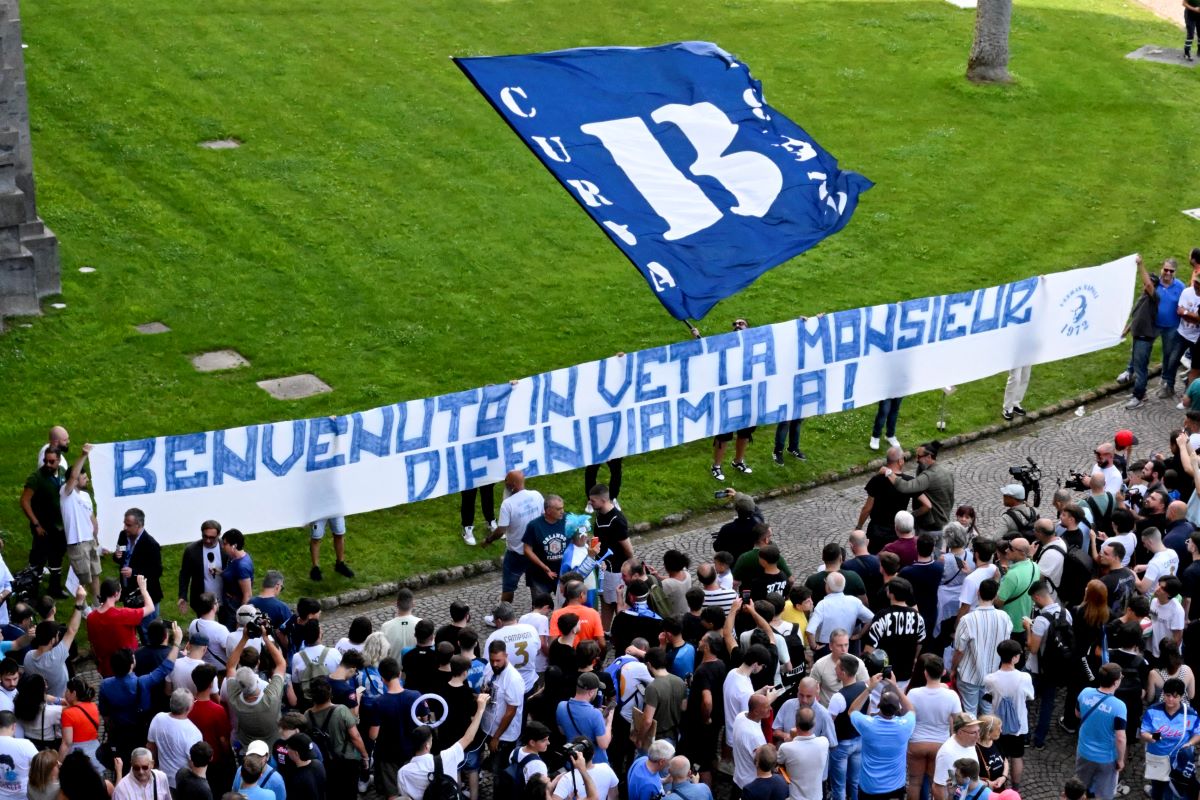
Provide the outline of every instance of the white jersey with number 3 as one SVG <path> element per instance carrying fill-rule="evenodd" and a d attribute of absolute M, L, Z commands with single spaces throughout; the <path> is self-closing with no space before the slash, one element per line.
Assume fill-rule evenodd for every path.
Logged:
<path fill-rule="evenodd" d="M 509 662 L 520 674 L 525 684 L 526 692 L 532 690 L 538 678 L 536 658 L 541 646 L 541 636 L 533 626 L 526 623 L 518 623 L 495 630 L 488 638 L 484 649 L 485 655 L 491 643 L 498 639 L 504 641 Z"/>

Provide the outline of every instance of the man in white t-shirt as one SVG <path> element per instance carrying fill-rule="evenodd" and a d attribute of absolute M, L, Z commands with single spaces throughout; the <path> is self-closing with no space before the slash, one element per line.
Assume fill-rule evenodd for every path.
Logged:
<path fill-rule="evenodd" d="M 947 784 L 953 780 L 952 776 L 954 763 L 961 758 L 977 759 L 976 746 L 978 742 L 979 722 L 972 714 L 964 712 L 953 715 L 951 726 L 953 735 L 938 749 L 932 781 L 932 792 L 933 800 L 947 800 L 953 792 L 948 790 Z"/>
<path fill-rule="evenodd" d="M 1030 733 L 1027 703 L 1035 698 L 1034 686 L 1030 673 L 1015 668 L 1023 653 L 1023 648 L 1016 641 L 1009 639 L 999 645 L 1000 668 L 987 676 L 984 681 L 985 692 L 991 695 L 993 708 L 1000 714 L 1010 708 L 1015 711 L 1018 724 L 1016 730 L 1001 730 L 999 741 L 1001 752 L 1009 758 L 1011 779 L 1013 785 L 1020 785 L 1023 772 L 1024 739 Z"/>
<path fill-rule="evenodd" d="M 536 674 L 544 674 L 548 666 L 547 656 L 549 651 L 550 641 L 550 613 L 553 608 L 553 602 L 547 594 L 539 606 L 537 597 L 534 603 L 535 607 L 528 613 L 520 617 L 518 624 L 527 625 L 533 627 L 540 637 L 540 645 L 534 658 Z"/>
<path fill-rule="evenodd" d="M 54 426 L 49 430 L 47 443 L 41 446 L 38 456 L 38 460 L 35 468 L 39 468 L 43 465 L 45 453 L 51 448 L 63 455 L 67 454 L 69 447 L 69 433 L 64 427 L 58 426 Z"/>
<path fill-rule="evenodd" d="M 1182 593 L 1183 587 L 1181 580 L 1177 576 L 1169 575 L 1158 578 L 1158 583 L 1151 602 L 1150 615 L 1152 622 L 1150 642 L 1150 650 L 1157 659 L 1160 655 L 1161 640 L 1167 639 L 1180 646 L 1182 640 L 1182 634 L 1187 622 L 1185 613 L 1182 606 L 1176 597 Z"/>
<path fill-rule="evenodd" d="M 184 654 L 177 658 L 173 669 L 168 679 L 173 689 L 186 689 L 195 696 L 197 689 L 192 678 L 192 671 L 201 664 L 205 663 L 205 656 L 207 652 L 208 640 L 203 634 L 198 633 L 194 635 L 189 635 Z"/>
<path fill-rule="evenodd" d="M 979 536 L 972 541 L 972 550 L 974 555 L 975 567 L 964 579 L 960 594 L 959 619 L 977 607 L 979 600 L 979 586 L 984 580 L 993 579 L 999 580 L 998 569 L 993 563 L 996 547 L 994 540 Z"/>
<path fill-rule="evenodd" d="M 525 480 L 522 471 L 512 470 L 505 477 L 505 498 L 501 505 L 497 527 L 483 541 L 485 547 L 501 537 L 506 538 L 506 548 L 503 560 L 501 602 L 512 603 L 520 578 L 526 572 L 527 561 L 524 551 L 523 537 L 528 523 L 544 514 L 545 502 L 541 493 L 525 488 Z M 485 622 L 491 624 L 491 620 L 485 616 Z"/>
<path fill-rule="evenodd" d="M 483 674 L 482 685 L 490 697 L 482 722 L 483 731 L 488 738 L 489 751 L 497 756 L 493 763 L 497 772 L 504 769 L 509 755 L 520 740 L 525 692 L 525 684 L 520 674 L 509 662 L 505 644 L 502 640 L 494 640 L 487 646 L 488 664 Z"/>
<path fill-rule="evenodd" d="M 1160 578 L 1174 575 L 1178 572 L 1179 558 L 1176 552 L 1163 544 L 1160 529 L 1153 527 L 1147 527 L 1141 531 L 1141 542 L 1153 556 L 1147 564 L 1134 566 L 1134 572 L 1141 576 L 1136 583 L 1137 590 L 1150 597 L 1155 592 Z"/>
<path fill-rule="evenodd" d="M 0 765 L 6 768 L 0 770 L 0 797 L 4 800 L 26 800 L 27 796 L 29 768 L 39 749 L 29 740 L 15 737 L 16 718 L 12 711 L 4 710 L 0 712 Z"/>
<path fill-rule="evenodd" d="M 749 698 L 748 710 L 738 713 L 734 719 L 730 744 L 733 754 L 734 768 L 733 783 L 739 788 L 744 788 L 758 776 L 755 760 L 758 748 L 766 743 L 761 722 L 770 715 L 770 701 L 765 695 L 755 694 Z"/>
<path fill-rule="evenodd" d="M 413 592 L 407 588 L 401 588 L 397 593 L 396 605 L 397 609 L 395 617 L 382 625 L 381 631 L 387 638 L 391 647 L 391 656 L 400 662 L 404 653 L 416 645 L 415 626 L 421 620 L 413 614 L 414 596 Z"/>
<path fill-rule="evenodd" d="M 217 668 L 219 672 L 224 672 L 229 651 L 225 648 L 229 632 L 224 626 L 215 620 L 219 601 L 214 593 L 204 592 L 199 597 L 194 611 L 198 616 L 188 626 L 188 636 L 204 638 L 208 643 L 203 657 L 206 662 Z"/>
<path fill-rule="evenodd" d="M 734 733 L 734 722 L 738 715 L 748 710 L 750 699 L 755 693 L 750 677 L 758 672 L 771 661 L 769 653 L 763 645 L 753 645 L 744 652 L 741 664 L 727 673 L 723 686 L 723 697 L 726 741 L 732 741 Z M 752 780 L 755 770 L 752 757 L 749 766 L 750 774 Z"/>
<path fill-rule="evenodd" d="M 608 763 L 594 764 L 593 759 L 595 751 L 593 745 L 584 737 L 577 737 L 573 742 L 580 750 L 572 755 L 574 770 L 560 777 L 552 795 L 560 800 L 585 800 L 591 795 L 603 800 L 616 790 L 621 781 Z M 595 790 L 588 786 L 589 780 Z"/>
<path fill-rule="evenodd" d="M 311 663 L 321 660 L 330 674 L 337 668 L 341 660 L 341 654 L 336 648 L 323 644 L 319 619 L 311 619 L 300 626 L 297 632 L 302 638 L 301 647 L 291 659 L 291 679 L 299 694 L 307 662 Z"/>
<path fill-rule="evenodd" d="M 1105 481 L 1105 490 L 1117 497 L 1121 491 L 1124 481 L 1119 470 L 1114 463 L 1115 450 L 1112 442 L 1105 442 L 1097 446 L 1094 452 L 1096 461 L 1090 474 L 1103 474 Z"/>
<path fill-rule="evenodd" d="M 830 749 L 828 739 L 814 735 L 815 717 L 814 708 L 802 706 L 796 714 L 796 734 L 791 740 L 780 745 L 778 749 L 778 760 L 790 778 L 790 800 L 823 800 L 822 779 L 827 767 Z"/>
<path fill-rule="evenodd" d="M 1039 547 L 1034 558 L 1042 578 L 1048 581 L 1052 598 L 1058 602 L 1058 588 L 1061 584 L 1066 559 L 1067 545 L 1055 532 L 1055 524 L 1051 519 L 1041 518 L 1034 523 L 1034 535 Z"/>
<path fill-rule="evenodd" d="M 1190 283 L 1181 293 L 1177 309 L 1180 319 L 1177 331 L 1181 340 L 1177 345 L 1180 355 L 1186 349 L 1191 353 L 1192 361 L 1184 385 L 1185 390 L 1200 373 L 1200 352 L 1197 352 L 1197 342 L 1200 338 L 1200 294 L 1196 291 L 1200 284 L 1200 266 L 1194 260 L 1192 264 L 1193 272 Z M 1186 410 L 1186 399 L 1176 407 L 1180 410 Z"/>
<path fill-rule="evenodd" d="M 171 694 L 169 702 L 170 712 L 157 713 L 151 722 L 147 738 L 147 743 L 160 769 L 166 773 L 169 785 L 174 789 L 177 772 L 187 766 L 191 746 L 203 739 L 198 727 L 187 718 L 193 706 L 193 694 L 186 689 L 176 688 Z"/>
<path fill-rule="evenodd" d="M 98 525 L 91 496 L 86 491 L 89 485 L 89 475 L 83 471 L 83 463 L 88 459 L 92 444 L 84 444 L 81 455 L 73 465 L 66 481 L 60 489 L 60 507 L 63 520 L 69 561 L 80 583 L 90 585 L 93 598 L 99 595 L 101 565 L 99 554 Z"/>
<path fill-rule="evenodd" d="M 410 736 L 415 749 L 413 758 L 399 769 L 397 779 L 400 793 L 416 800 L 422 800 L 435 768 L 434 756 L 430 753 L 433 739 L 433 729 L 427 726 L 418 726 Z M 465 750 L 474 740 L 490 698 L 485 691 L 476 697 L 477 707 L 472 719 L 463 736 L 448 748 L 440 752 L 441 771 L 458 783 L 459 771 L 465 758 Z"/>
<path fill-rule="evenodd" d="M 491 643 L 499 641 L 504 644 L 507 654 L 507 661 L 521 675 L 526 693 L 533 690 L 538 681 L 537 656 L 542 647 L 542 636 L 532 624 L 517 621 L 516 614 L 512 607 L 506 603 L 501 603 L 494 611 L 493 617 L 498 628 L 486 639 L 485 648 L 490 652 Z"/>

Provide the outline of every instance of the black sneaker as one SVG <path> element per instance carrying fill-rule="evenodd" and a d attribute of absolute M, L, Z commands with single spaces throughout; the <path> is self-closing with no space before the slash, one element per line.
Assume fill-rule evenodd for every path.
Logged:
<path fill-rule="evenodd" d="M 795 457 L 797 459 L 806 462 L 807 458 L 804 452 L 798 449 L 789 449 L 788 453 Z"/>
<path fill-rule="evenodd" d="M 721 465 L 713 465 L 711 468 L 711 473 L 713 478 L 719 481 L 725 481 L 725 476 L 722 469 Z"/>
<path fill-rule="evenodd" d="M 1012 421 L 1014 417 L 1013 410 L 1009 409 L 1002 409 L 1002 417 L 1006 420 Z"/>
<path fill-rule="evenodd" d="M 336 561 L 334 571 L 348 578 L 355 578 L 355 572 L 349 568 L 344 561 Z"/>
<path fill-rule="evenodd" d="M 1017 415 L 1022 416 L 1026 416 L 1026 411 L 1021 405 L 1017 404 L 1012 407 L 1012 412 Z"/>
<path fill-rule="evenodd" d="M 314 565 L 310 571 L 310 580 L 317 582 L 322 581 L 323 577 L 322 572 L 319 566 Z"/>
<path fill-rule="evenodd" d="M 1039 743 L 1035 742 L 1032 745 L 1033 749 L 1037 751 L 1044 751 L 1046 746 L 1044 742 Z"/>
<path fill-rule="evenodd" d="M 784 461 L 782 452 L 777 451 L 773 453 L 773 461 L 776 465 L 780 466 L 784 466 Z"/>
<path fill-rule="evenodd" d="M 745 474 L 752 474 L 753 470 L 743 461 L 736 461 L 736 460 L 732 462 L 732 466 L 737 470 Z"/>

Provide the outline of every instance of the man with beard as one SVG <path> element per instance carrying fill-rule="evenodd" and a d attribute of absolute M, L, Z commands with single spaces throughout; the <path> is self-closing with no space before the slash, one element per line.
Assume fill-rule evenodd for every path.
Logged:
<path fill-rule="evenodd" d="M 892 480 L 884 474 L 876 474 L 866 483 L 865 490 L 868 496 L 860 512 L 856 527 L 862 529 L 867 521 L 866 532 L 869 554 L 876 555 L 895 538 L 894 519 L 897 512 L 908 509 L 910 498 L 917 504 L 916 510 L 919 514 L 921 508 L 928 508 L 928 499 L 922 494 L 913 499 L 897 490 Z M 906 461 L 902 447 L 890 447 L 886 454 L 886 468 L 891 470 L 902 481 L 912 480 L 912 476 L 903 472 Z"/>
<path fill-rule="evenodd" d="M 928 510 L 917 510 L 917 517 L 919 530 L 940 532 L 943 527 L 954 518 L 954 497 L 955 485 L 953 472 L 936 461 L 942 444 L 935 440 L 918 446 L 916 456 L 919 465 L 917 476 L 909 481 L 902 481 L 895 471 L 885 466 L 881 471 L 899 492 L 910 497 L 924 494 L 929 502 Z"/>
<path fill-rule="evenodd" d="M 66 538 L 60 503 L 60 490 L 67 478 L 67 471 L 63 465 L 60 449 L 48 449 L 44 452 L 42 465 L 26 479 L 20 499 L 20 505 L 30 524 L 32 544 L 29 556 L 29 565 L 35 568 L 39 575 L 43 567 L 49 564 L 50 574 L 47 593 L 56 598 L 63 598 L 67 596 L 62 587 L 61 568 L 66 552 Z"/>

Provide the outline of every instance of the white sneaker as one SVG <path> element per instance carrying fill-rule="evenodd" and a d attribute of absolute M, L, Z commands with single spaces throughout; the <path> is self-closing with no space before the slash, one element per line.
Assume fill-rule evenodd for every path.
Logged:
<path fill-rule="evenodd" d="M 1177 410 L 1186 410 L 1186 406 L 1184 402 L 1181 402 L 1176 405 Z"/>
<path fill-rule="evenodd" d="M 894 436 L 890 436 L 886 438 L 889 444 L 894 447 L 900 447 L 901 445 L 899 440 Z"/>
<path fill-rule="evenodd" d="M 1117 376 L 1117 382 L 1121 384 L 1127 383 L 1131 381 L 1132 377 L 1131 373 L 1127 369 Z"/>
<path fill-rule="evenodd" d="M 486 625 L 493 628 L 497 627 L 495 621 L 494 616 L 490 614 L 484 616 L 484 621 Z"/>
<path fill-rule="evenodd" d="M 590 515 L 594 513 L 594 509 L 592 503 L 589 501 L 585 507 L 584 513 Z"/>
<path fill-rule="evenodd" d="M 1128 410 L 1136 409 L 1141 407 L 1145 404 L 1145 400 L 1134 397 L 1132 397 L 1125 403 L 1124 408 Z"/>
<path fill-rule="evenodd" d="M 493 519 L 488 522 L 489 531 L 494 533 L 498 527 L 497 521 Z"/>
<path fill-rule="evenodd" d="M 473 526 L 464 526 L 463 528 L 462 537 L 465 543 L 469 546 L 476 546 L 476 541 L 473 535 Z"/>
<path fill-rule="evenodd" d="M 869 444 L 870 449 L 874 450 L 878 450 L 880 447 L 880 439 L 877 437 L 871 437 Z"/>

